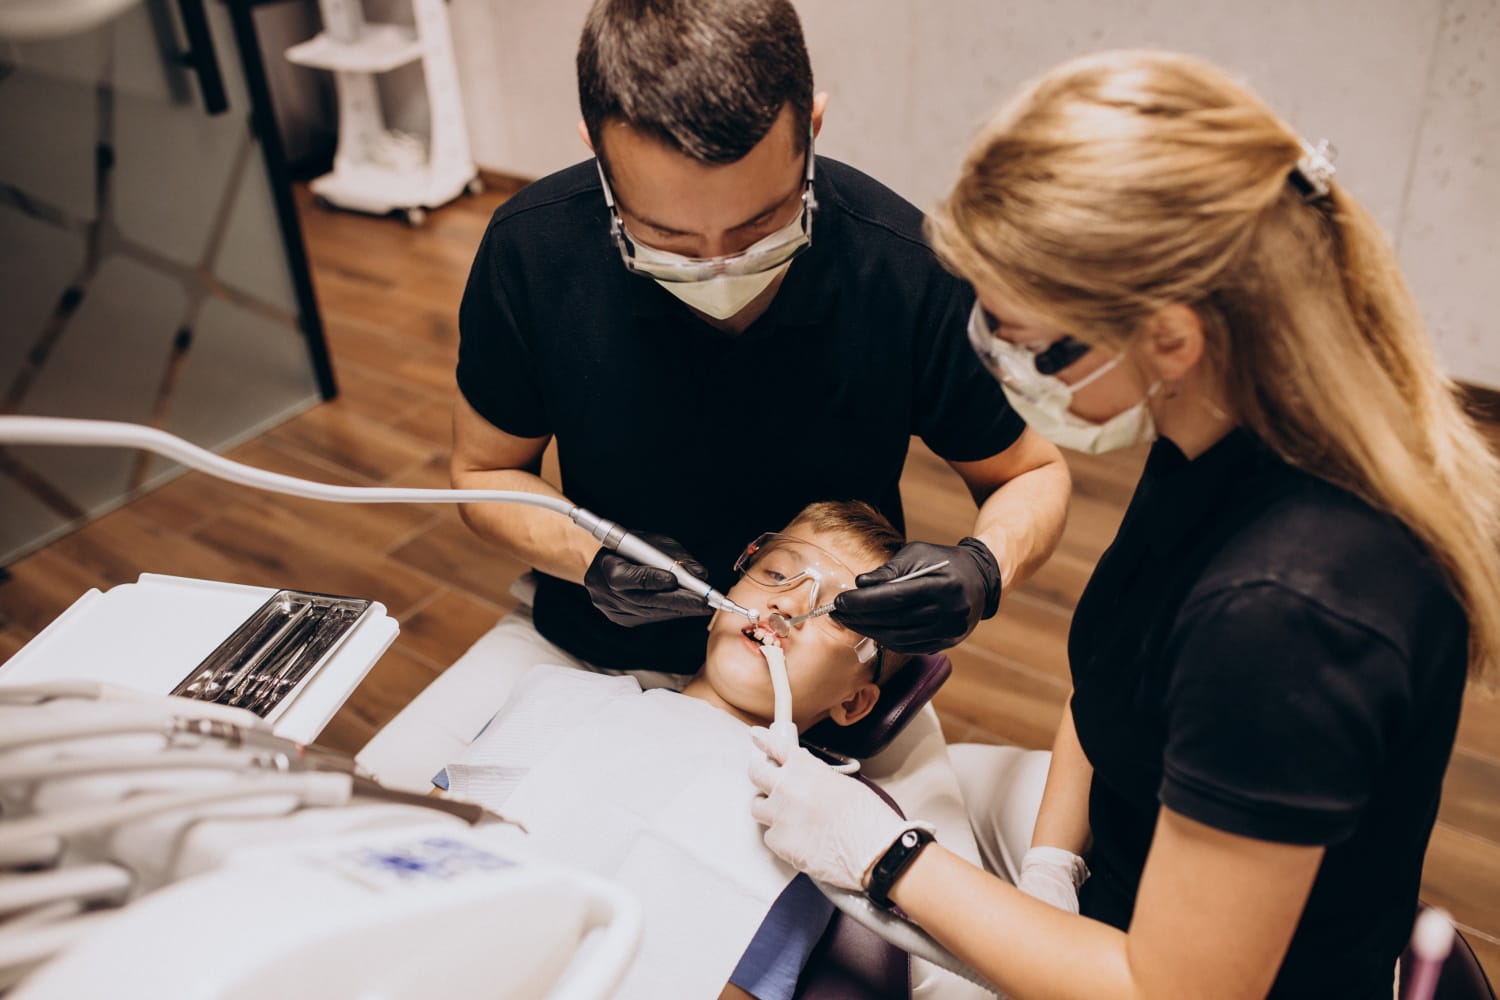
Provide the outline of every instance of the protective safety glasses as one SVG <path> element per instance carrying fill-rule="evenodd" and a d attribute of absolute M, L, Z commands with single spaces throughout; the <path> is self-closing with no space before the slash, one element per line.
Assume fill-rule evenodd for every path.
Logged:
<path fill-rule="evenodd" d="M 1069 335 L 1046 344 L 1015 344 L 999 336 L 999 323 L 976 301 L 969 318 L 968 333 L 970 344 L 986 368 L 1005 386 L 1025 399 L 1035 402 L 1056 392 L 1059 385 L 1074 393 L 1113 368 L 1117 360 L 1107 363 L 1078 382 L 1066 385 L 1055 375 L 1079 360 L 1092 348 Z"/>
<path fill-rule="evenodd" d="M 595 159 L 610 217 L 610 233 L 625 266 L 631 272 L 667 282 L 697 282 L 720 276 L 743 276 L 764 273 L 790 261 L 810 247 L 813 216 L 818 208 L 813 186 L 815 163 L 813 136 L 809 135 L 800 213 L 796 228 L 784 238 L 765 245 L 757 244 L 742 253 L 710 258 L 681 257 L 673 260 L 643 259 L 637 252 L 637 242 L 625 227 L 618 211 L 613 193 L 601 164 Z"/>
<path fill-rule="evenodd" d="M 804 614 L 832 601 L 841 592 L 854 589 L 856 573 L 832 553 L 808 541 L 779 533 L 765 533 L 748 545 L 736 561 L 734 569 L 762 589 L 785 596 L 780 602 L 782 612 L 791 615 Z M 824 615 L 803 623 L 826 629 L 847 639 L 860 663 L 866 663 L 878 653 L 878 647 L 874 640 L 851 631 Z"/>

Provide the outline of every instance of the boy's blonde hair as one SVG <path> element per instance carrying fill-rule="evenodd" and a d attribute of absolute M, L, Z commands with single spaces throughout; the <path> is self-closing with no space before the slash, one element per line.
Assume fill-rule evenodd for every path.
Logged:
<path fill-rule="evenodd" d="M 788 527 L 804 526 L 818 533 L 836 534 L 853 543 L 872 558 L 884 563 L 905 544 L 906 539 L 875 507 L 863 501 L 822 501 L 809 504 L 791 521 Z M 909 656 L 882 647 L 872 662 L 873 681 L 878 684 L 891 677 L 909 661 Z"/>

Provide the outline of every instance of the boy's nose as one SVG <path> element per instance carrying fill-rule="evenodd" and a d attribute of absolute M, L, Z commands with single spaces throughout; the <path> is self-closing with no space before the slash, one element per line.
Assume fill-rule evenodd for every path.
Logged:
<path fill-rule="evenodd" d="M 779 612 L 788 618 L 803 614 L 812 609 L 811 601 L 813 593 L 812 588 L 804 586 L 800 586 L 777 594 L 767 603 L 768 610 Z"/>

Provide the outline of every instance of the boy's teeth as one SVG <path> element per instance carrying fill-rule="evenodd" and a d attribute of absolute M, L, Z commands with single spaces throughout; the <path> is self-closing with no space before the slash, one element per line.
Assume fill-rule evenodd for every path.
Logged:
<path fill-rule="evenodd" d="M 780 646 L 780 639 L 773 632 L 758 626 L 744 630 L 746 631 L 743 633 L 764 645 Z"/>

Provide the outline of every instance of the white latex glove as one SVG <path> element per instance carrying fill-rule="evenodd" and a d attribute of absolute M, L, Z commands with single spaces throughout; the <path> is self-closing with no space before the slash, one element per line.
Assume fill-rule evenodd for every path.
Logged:
<path fill-rule="evenodd" d="M 919 824 L 903 819 L 859 780 L 837 773 L 799 746 L 795 726 L 776 724 L 769 730 L 758 727 L 751 729 L 752 742 L 766 757 L 752 762 L 749 777 L 760 793 L 751 805 L 752 816 L 767 829 L 764 836 L 767 846 L 785 861 L 818 881 L 852 891 L 864 891 L 867 872 L 903 832 Z"/>
<path fill-rule="evenodd" d="M 1060 848 L 1041 846 L 1029 849 L 1023 858 L 1020 876 L 1017 885 L 1020 890 L 1040 900 L 1072 914 L 1079 913 L 1078 890 L 1090 874 L 1082 857 Z"/>

